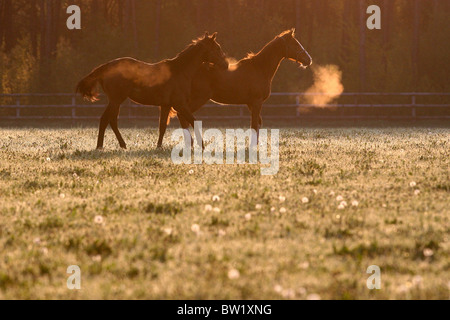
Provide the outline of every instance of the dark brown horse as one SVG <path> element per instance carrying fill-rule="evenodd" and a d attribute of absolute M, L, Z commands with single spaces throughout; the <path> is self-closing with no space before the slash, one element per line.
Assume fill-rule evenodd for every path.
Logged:
<path fill-rule="evenodd" d="M 139 104 L 161 106 L 162 109 L 175 109 L 185 121 L 193 126 L 195 119 L 187 108 L 190 99 L 192 78 L 203 63 L 211 63 L 219 68 L 228 69 L 228 64 L 225 55 L 216 40 L 216 33 L 210 37 L 207 32 L 203 38 L 196 40 L 175 58 L 154 64 L 145 63 L 131 58 L 121 58 L 105 64 L 95 69 L 77 85 L 76 91 L 81 93 L 83 97 L 92 101 L 96 101 L 99 93 L 95 90 L 99 82 L 108 97 L 109 103 L 100 121 L 97 149 L 103 149 L 104 138 L 106 127 L 110 124 L 122 148 L 126 149 L 126 144 L 121 135 L 118 128 L 118 117 L 121 104 L 128 98 Z"/>
<path fill-rule="evenodd" d="M 272 80 L 278 69 L 282 60 L 289 59 L 296 62 L 301 66 L 305 68 L 312 64 L 312 58 L 295 37 L 295 28 L 279 35 L 269 43 L 257 54 L 253 54 L 233 65 L 227 70 L 222 70 L 207 64 L 202 64 L 193 78 L 192 85 L 191 99 L 188 106 L 189 111 L 193 113 L 198 110 L 211 99 L 219 104 L 246 104 L 251 112 L 251 127 L 257 135 L 262 124 L 261 110 L 263 103 L 267 100 L 271 93 Z M 168 122 L 169 114 L 171 110 L 167 108 L 161 108 L 160 137 L 157 146 L 161 146 Z M 189 123 L 182 117 L 178 117 L 183 129 L 188 129 Z"/>

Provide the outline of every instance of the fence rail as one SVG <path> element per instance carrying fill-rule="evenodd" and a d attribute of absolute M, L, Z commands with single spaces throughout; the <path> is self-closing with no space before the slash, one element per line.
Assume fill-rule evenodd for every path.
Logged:
<path fill-rule="evenodd" d="M 265 115 L 264 119 L 323 118 L 343 118 L 347 119 L 370 118 L 397 118 L 420 119 L 450 119 L 450 93 L 429 93 L 425 92 L 409 93 L 380 93 L 371 92 L 367 93 L 343 93 L 339 99 L 352 98 L 353 103 L 339 103 L 327 105 L 319 105 L 302 102 L 309 96 L 330 96 L 322 93 L 272 93 L 271 98 L 282 98 L 295 100 L 295 103 L 269 103 L 264 105 L 263 110 L 277 109 L 274 115 Z M 98 115 L 80 115 L 78 111 L 85 109 L 104 109 L 105 105 L 95 104 L 87 105 L 77 103 L 81 96 L 73 94 L 50 94 L 29 93 L 25 94 L 0 94 L 0 119 L 14 120 L 25 119 L 35 120 L 44 119 L 58 119 L 77 120 L 98 119 Z M 326 115 L 308 115 L 301 111 L 309 108 L 313 110 L 317 108 L 324 110 L 343 110 L 351 108 L 358 110 L 366 108 L 405 108 L 410 109 L 410 114 L 399 116 L 380 113 L 371 116 L 354 114 L 344 114 L 337 112 Z M 244 119 L 249 117 L 244 111 L 248 107 L 244 105 L 223 106 L 215 104 L 207 104 L 204 108 L 204 114 L 201 119 Z M 140 105 L 135 104 L 128 100 L 123 106 L 129 111 L 121 114 L 121 119 L 158 119 L 159 113 L 155 110 L 154 116 L 133 115 L 131 110 L 157 109 L 157 107 Z M 37 99 L 50 98 L 67 99 L 71 103 L 53 104 L 23 104 L 23 101 L 30 98 Z M 52 109 L 71 110 L 67 115 L 44 114 L 46 115 L 24 115 L 24 110 L 41 110 L 44 109 Z M 207 113 L 210 108 L 234 108 L 240 111 L 235 115 L 212 115 Z M 437 115 L 418 115 L 417 110 L 421 108 L 445 110 Z M 418 98 L 435 98 L 440 97 L 445 103 L 417 103 Z M 390 98 L 387 103 L 373 103 L 361 102 L 368 98 L 382 98 Z M 409 102 L 403 103 L 391 102 L 395 98 L 409 98 Z M 5 100 L 14 101 L 14 104 L 1 104 Z M 12 113 L 5 110 L 14 110 Z M 280 109 L 286 111 L 280 113 Z"/>

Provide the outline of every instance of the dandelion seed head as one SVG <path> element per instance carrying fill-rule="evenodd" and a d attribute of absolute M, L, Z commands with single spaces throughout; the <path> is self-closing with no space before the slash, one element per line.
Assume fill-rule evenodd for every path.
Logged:
<path fill-rule="evenodd" d="M 214 195 L 216 196 L 213 196 L 212 201 L 215 202 L 219 202 L 220 201 L 220 197 L 218 195 Z"/>
<path fill-rule="evenodd" d="M 278 292 L 280 295 L 283 290 L 282 286 L 280 285 L 276 285 L 274 286 L 274 290 L 277 294 Z"/>
<path fill-rule="evenodd" d="M 410 187 L 412 187 L 412 188 L 416 186 L 418 184 L 414 181 L 412 181 L 411 183 L 410 181 L 410 185 L 409 183 Z"/>
<path fill-rule="evenodd" d="M 98 215 L 94 218 L 94 222 L 97 224 L 103 224 L 104 220 L 102 216 Z"/>
<path fill-rule="evenodd" d="M 423 255 L 426 257 L 430 257 L 434 255 L 434 251 L 433 250 L 429 248 L 425 248 L 423 251 Z"/>
<path fill-rule="evenodd" d="M 279 196 L 279 199 L 280 203 L 284 203 L 286 201 L 286 197 L 282 196 Z"/>
<path fill-rule="evenodd" d="M 344 200 L 344 198 L 343 197 L 339 195 L 338 197 L 337 195 L 336 201 L 340 202 Z"/>
<path fill-rule="evenodd" d="M 228 274 L 228 278 L 232 280 L 239 279 L 240 277 L 240 272 L 236 269 L 232 269 L 230 270 L 229 270 Z"/>
<path fill-rule="evenodd" d="M 280 209 L 280 213 L 283 214 L 287 212 L 287 209 L 283 207 L 281 208 Z"/>
<path fill-rule="evenodd" d="M 284 297 L 282 298 L 289 299 L 294 299 L 295 297 L 295 291 L 291 289 L 286 289 L 282 291 L 281 294 Z"/>
<path fill-rule="evenodd" d="M 200 232 L 200 226 L 197 224 L 193 224 L 191 227 L 191 231 L 197 234 Z"/>
<path fill-rule="evenodd" d="M 355 200 L 353 201 L 352 202 L 352 206 L 354 207 L 358 207 L 359 206 L 359 202 Z"/>
<path fill-rule="evenodd" d="M 213 208 L 212 206 L 208 204 L 209 205 L 205 205 L 205 210 L 206 212 L 210 212 L 214 209 Z"/>
<path fill-rule="evenodd" d="M 305 204 L 309 203 L 309 199 L 307 197 L 303 197 L 302 199 L 302 203 Z"/>

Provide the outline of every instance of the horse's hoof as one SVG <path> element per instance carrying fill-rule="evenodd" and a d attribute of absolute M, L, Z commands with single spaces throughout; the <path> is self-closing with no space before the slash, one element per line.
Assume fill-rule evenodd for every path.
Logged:
<path fill-rule="evenodd" d="M 127 146 L 125 145 L 126 146 L 122 146 L 120 147 L 124 150 L 127 150 Z"/>
<path fill-rule="evenodd" d="M 102 147 L 97 147 L 96 150 L 98 151 L 102 151 L 105 149 Z"/>

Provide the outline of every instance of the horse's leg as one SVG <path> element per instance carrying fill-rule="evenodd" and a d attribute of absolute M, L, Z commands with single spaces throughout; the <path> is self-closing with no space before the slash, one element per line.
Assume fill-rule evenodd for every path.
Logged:
<path fill-rule="evenodd" d="M 177 117 L 180 123 L 180 124 L 184 131 L 185 141 L 185 145 L 191 144 L 189 145 L 193 146 L 194 141 L 188 129 L 189 127 L 189 122 L 181 115 Z M 189 104 L 188 111 L 189 109 L 192 113 L 200 109 L 209 100 L 209 96 L 207 94 L 205 98 L 205 96 L 199 96 L 199 97 L 192 100 Z M 204 146 L 203 140 L 200 146 Z"/>
<path fill-rule="evenodd" d="M 111 102 L 106 108 L 106 109 L 103 114 L 100 121 L 98 139 L 97 145 L 97 149 L 99 150 L 103 149 L 105 131 L 109 123 L 110 116 L 112 107 Z"/>
<path fill-rule="evenodd" d="M 262 109 L 262 102 L 256 102 L 258 103 L 249 104 L 249 106 L 248 106 L 251 111 L 251 128 L 255 131 L 252 134 L 251 142 L 250 146 L 255 148 L 258 144 L 259 136 L 259 130 L 262 123 L 261 111 Z"/>
<path fill-rule="evenodd" d="M 159 138 L 157 147 L 160 148 L 162 147 L 162 144 L 164 136 L 166 132 L 168 120 L 168 118 L 170 111 L 171 108 L 166 106 L 161 106 L 160 110 L 160 114 L 159 133 Z"/>
<path fill-rule="evenodd" d="M 122 149 L 127 149 L 127 146 L 118 128 L 118 118 L 120 111 L 120 104 L 115 104 L 112 108 L 110 116 L 110 123 L 111 127 L 117 138 Z"/>
<path fill-rule="evenodd" d="M 197 141 L 199 141 L 199 145 L 201 142 L 201 147 L 204 148 L 202 137 L 201 133 L 200 132 L 196 130 L 195 123 L 196 120 L 192 114 L 188 109 L 183 106 L 178 106 L 180 107 L 174 107 L 174 108 L 178 113 L 179 118 L 180 116 L 184 118 L 194 129 L 195 136 L 197 137 Z"/>
<path fill-rule="evenodd" d="M 184 138 L 186 148 L 193 147 L 194 139 L 193 139 L 189 130 L 189 122 L 186 121 L 184 117 L 180 115 L 178 118 L 179 121 L 184 133 Z"/>

